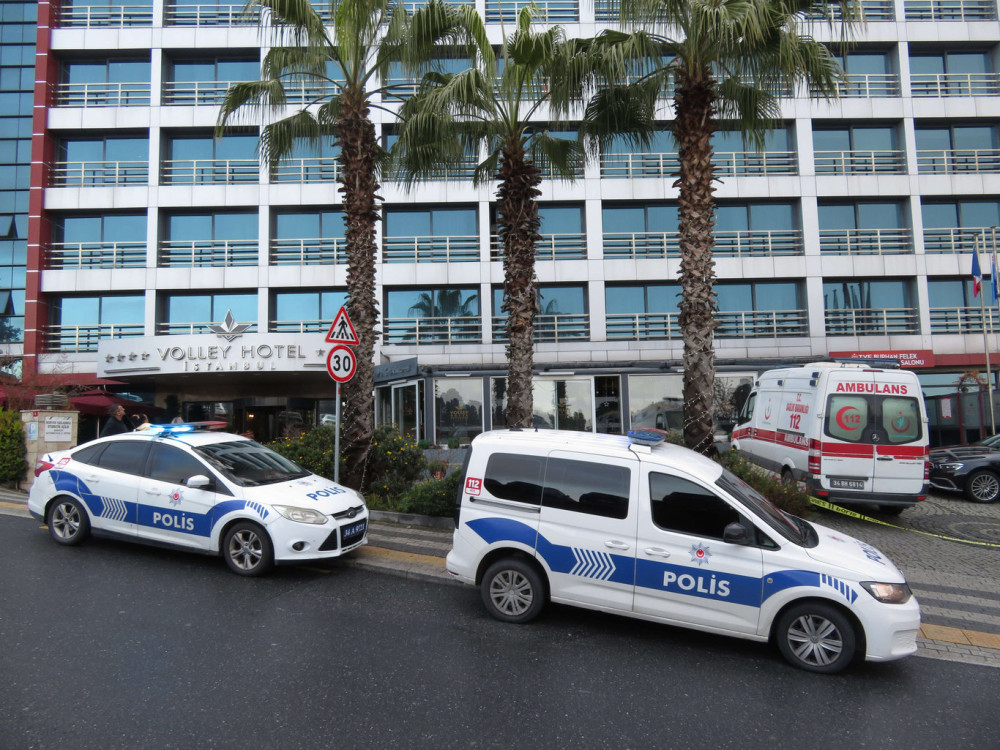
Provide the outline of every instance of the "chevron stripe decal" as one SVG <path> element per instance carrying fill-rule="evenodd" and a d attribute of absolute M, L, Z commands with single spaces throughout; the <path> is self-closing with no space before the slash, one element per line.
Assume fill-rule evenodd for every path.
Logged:
<path fill-rule="evenodd" d="M 609 579 L 614 573 L 616 569 L 612 556 L 604 552 L 575 548 L 571 548 L 575 564 L 568 574 L 604 581 Z"/>
<path fill-rule="evenodd" d="M 126 520 L 128 514 L 128 510 L 125 502 L 119 499 L 101 496 L 103 507 L 100 516 L 118 522 L 122 522 Z"/>

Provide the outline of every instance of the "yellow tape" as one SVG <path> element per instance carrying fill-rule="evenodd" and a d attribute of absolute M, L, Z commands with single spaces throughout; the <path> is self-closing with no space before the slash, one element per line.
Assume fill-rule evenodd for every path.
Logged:
<path fill-rule="evenodd" d="M 912 532 L 946 540 L 987 547 L 1000 548 L 1000 544 L 977 541 L 948 536 L 911 528 L 903 527 L 875 519 L 828 502 L 815 497 L 810 497 L 810 502 L 814 505 L 848 516 L 880 525 Z"/>

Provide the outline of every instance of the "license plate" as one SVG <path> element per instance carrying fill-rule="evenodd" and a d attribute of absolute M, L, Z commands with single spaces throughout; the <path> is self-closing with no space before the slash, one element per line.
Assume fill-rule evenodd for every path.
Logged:
<path fill-rule="evenodd" d="M 367 520 L 365 520 L 342 528 L 341 533 L 341 546 L 346 547 L 354 544 L 364 537 L 367 526 Z"/>
<path fill-rule="evenodd" d="M 832 489 L 846 489 L 863 490 L 865 487 L 865 481 L 858 479 L 830 479 L 830 485 Z"/>

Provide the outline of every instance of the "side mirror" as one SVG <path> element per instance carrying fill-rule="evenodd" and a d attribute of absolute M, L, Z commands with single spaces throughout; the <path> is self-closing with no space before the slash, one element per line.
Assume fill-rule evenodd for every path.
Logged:
<path fill-rule="evenodd" d="M 724 542 L 731 544 L 746 546 L 750 544 L 751 540 L 750 530 L 741 523 L 734 522 L 727 525 L 724 530 L 724 534 L 723 538 Z"/>
<path fill-rule="evenodd" d="M 206 475 L 195 475 L 188 478 L 185 483 L 189 488 L 204 489 L 208 488 L 212 481 Z"/>

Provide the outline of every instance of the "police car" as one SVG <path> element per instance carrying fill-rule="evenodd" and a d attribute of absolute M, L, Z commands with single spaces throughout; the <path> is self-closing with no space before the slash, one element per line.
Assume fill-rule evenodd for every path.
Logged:
<path fill-rule="evenodd" d="M 209 422 L 159 426 L 90 442 L 73 449 L 45 454 L 38 460 L 28 502 L 30 513 L 47 524 L 53 540 L 64 545 L 79 545 L 90 532 L 221 556 L 233 572 L 246 576 L 261 575 L 274 565 L 337 557 L 367 542 L 368 509 L 359 493 L 311 473 L 273 451 L 245 437 L 208 430 Z"/>
<path fill-rule="evenodd" d="M 489 614 L 503 622 L 524 623 L 539 615 L 547 600 L 758 641 L 772 641 L 791 664 L 814 672 L 835 673 L 859 657 L 882 662 L 915 653 L 921 613 L 900 570 L 877 549 L 860 540 L 785 513 L 719 464 L 650 432 L 629 437 L 548 430 L 540 432 L 511 430 L 484 433 L 473 440 L 460 487 L 452 549 L 446 561 L 448 571 L 461 581 L 476 585 Z"/>

